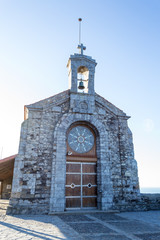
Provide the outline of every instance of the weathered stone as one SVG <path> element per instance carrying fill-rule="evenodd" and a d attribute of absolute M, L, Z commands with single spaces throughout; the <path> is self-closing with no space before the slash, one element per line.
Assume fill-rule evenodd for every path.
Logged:
<path fill-rule="evenodd" d="M 139 201 L 143 204 L 144 200 L 140 200 L 139 186 L 136 161 L 134 158 L 134 154 L 132 138 L 132 134 L 127 125 L 128 116 L 122 111 L 106 100 L 94 92 L 94 77 L 96 62 L 90 57 L 76 54 L 70 58 L 68 63 L 70 83 L 71 90 L 68 90 L 51 97 L 25 107 L 25 112 L 27 112 L 26 119 L 22 125 L 19 149 L 19 153 L 15 161 L 13 184 L 9 210 L 8 211 L 14 213 L 46 213 L 65 210 L 65 192 L 66 170 L 66 141 L 69 128 L 76 123 L 82 123 L 92 128 L 96 136 L 97 154 L 97 195 L 98 208 L 102 210 L 116 209 L 125 210 L 133 209 L 133 201 Z M 85 67 L 89 70 L 88 88 L 88 93 L 78 92 L 77 83 L 77 74 L 80 68 Z"/>

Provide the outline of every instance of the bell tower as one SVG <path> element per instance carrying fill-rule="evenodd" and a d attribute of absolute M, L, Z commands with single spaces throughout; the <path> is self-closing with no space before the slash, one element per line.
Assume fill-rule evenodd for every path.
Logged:
<path fill-rule="evenodd" d="M 78 50 L 79 48 L 79 53 L 77 54 L 71 55 L 68 61 L 67 67 L 68 69 L 69 84 L 70 94 L 70 106 L 73 112 L 89 113 L 93 113 L 94 111 L 94 92 L 95 94 L 94 87 L 94 82 L 95 68 L 97 64 L 95 60 L 91 57 L 83 54 L 83 51 L 87 49 L 86 48 L 79 40 Z M 81 22 L 81 19 L 78 20 Z"/>

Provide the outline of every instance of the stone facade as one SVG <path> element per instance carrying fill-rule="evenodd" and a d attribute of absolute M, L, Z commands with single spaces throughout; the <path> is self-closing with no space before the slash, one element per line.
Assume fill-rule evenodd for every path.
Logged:
<path fill-rule="evenodd" d="M 66 144 L 68 129 L 76 123 L 82 123 L 92 128 L 96 135 L 97 155 L 97 208 L 100 210 L 121 209 L 129 207 L 130 203 L 140 199 L 139 184 L 137 170 L 137 164 L 134 158 L 134 152 L 132 138 L 132 134 L 127 124 L 128 117 L 125 113 L 103 98 L 94 92 L 94 77 L 96 62 L 90 57 L 80 54 L 76 54 L 70 57 L 68 64 L 69 73 L 70 89 L 47 99 L 38 102 L 25 107 L 25 120 L 22 124 L 19 149 L 19 153 L 15 160 L 14 174 L 11 199 L 10 200 L 10 206 L 7 212 L 14 213 L 36 213 L 46 214 L 65 210 L 65 190 L 66 168 Z M 86 80 L 88 85 L 88 93 L 78 92 L 77 83 L 77 73 L 85 73 L 89 71 L 88 75 L 89 79 Z"/>

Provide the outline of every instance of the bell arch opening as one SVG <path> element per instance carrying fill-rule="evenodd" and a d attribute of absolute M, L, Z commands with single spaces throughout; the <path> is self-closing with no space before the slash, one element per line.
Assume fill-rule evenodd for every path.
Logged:
<path fill-rule="evenodd" d="M 77 73 L 77 80 L 78 84 L 77 85 L 77 92 L 84 93 L 88 93 L 88 86 L 89 76 L 89 72 L 88 68 L 84 66 L 80 66 L 79 68 L 78 66 Z"/>

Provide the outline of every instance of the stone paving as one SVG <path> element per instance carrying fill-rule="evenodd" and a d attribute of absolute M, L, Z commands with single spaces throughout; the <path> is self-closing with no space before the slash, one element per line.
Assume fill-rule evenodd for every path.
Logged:
<path fill-rule="evenodd" d="M 71 239 L 82 240 L 127 240 L 160 240 L 160 211 L 152 211 L 148 212 L 137 212 L 115 213 L 94 213 L 78 214 L 73 214 L 45 215 L 22 215 L 10 216 L 0 212 L 0 240 L 45 240 L 61 240 L 65 239 L 67 240 Z"/>

